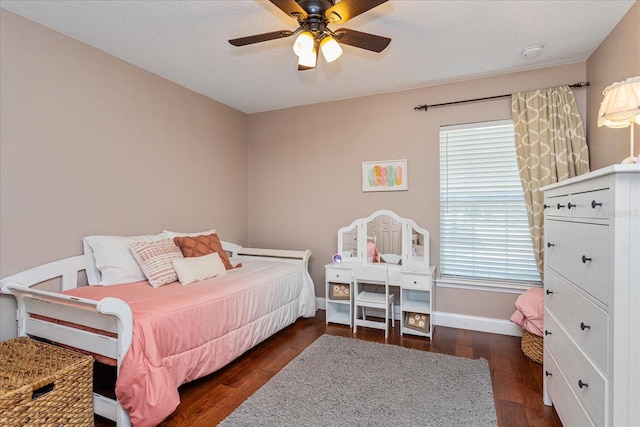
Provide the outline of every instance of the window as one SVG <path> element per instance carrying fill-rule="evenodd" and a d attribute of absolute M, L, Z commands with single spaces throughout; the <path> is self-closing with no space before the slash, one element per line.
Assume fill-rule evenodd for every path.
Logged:
<path fill-rule="evenodd" d="M 500 281 L 541 282 L 534 258 L 525 204 L 517 165 L 512 120 L 440 127 L 440 272 L 442 277 Z"/>

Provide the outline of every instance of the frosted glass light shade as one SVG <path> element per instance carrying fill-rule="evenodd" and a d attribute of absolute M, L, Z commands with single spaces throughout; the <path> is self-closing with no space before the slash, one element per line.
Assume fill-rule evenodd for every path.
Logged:
<path fill-rule="evenodd" d="M 640 76 L 628 78 L 624 81 L 615 83 L 607 87 L 603 92 L 604 98 L 601 104 L 598 116 L 598 126 L 605 126 L 613 128 L 623 128 L 632 125 L 634 122 L 640 125 Z"/>
<path fill-rule="evenodd" d="M 314 45 L 310 52 L 305 52 L 301 55 L 299 57 L 298 65 L 307 69 L 311 68 L 315 68 L 317 63 L 317 51 Z"/>
<path fill-rule="evenodd" d="M 339 58 L 343 51 L 341 47 L 334 38 L 330 36 L 326 36 L 321 40 L 320 44 L 320 48 L 324 57 L 327 62 L 332 62 Z"/>
<path fill-rule="evenodd" d="M 294 43 L 293 48 L 294 53 L 299 57 L 306 55 L 308 55 L 313 51 L 315 43 L 314 37 L 312 33 L 308 31 L 304 31 L 297 37 Z"/>

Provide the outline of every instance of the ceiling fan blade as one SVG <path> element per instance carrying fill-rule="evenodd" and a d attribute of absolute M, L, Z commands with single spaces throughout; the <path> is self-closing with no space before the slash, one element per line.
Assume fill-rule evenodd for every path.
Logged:
<path fill-rule="evenodd" d="M 327 9 L 324 16 L 332 23 L 344 22 L 369 10 L 374 8 L 383 3 L 387 2 L 389 0 L 343 0 Z"/>
<path fill-rule="evenodd" d="M 293 32 L 286 30 L 281 31 L 277 31 L 244 37 L 229 40 L 229 43 L 235 46 L 241 46 L 272 40 L 292 36 Z"/>
<path fill-rule="evenodd" d="M 294 0 L 270 0 L 270 2 L 280 9 L 285 13 L 290 16 L 296 18 L 305 19 L 307 16 L 307 12 Z"/>
<path fill-rule="evenodd" d="M 392 39 L 389 38 L 343 28 L 334 31 L 334 38 L 340 43 L 380 53 L 388 46 Z"/>

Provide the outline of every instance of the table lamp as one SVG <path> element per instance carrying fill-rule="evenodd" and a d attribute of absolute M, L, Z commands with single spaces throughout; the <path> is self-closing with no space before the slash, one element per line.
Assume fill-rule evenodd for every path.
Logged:
<path fill-rule="evenodd" d="M 612 128 L 623 128 L 629 126 L 631 127 L 630 146 L 630 155 L 622 161 L 622 164 L 639 164 L 638 157 L 634 155 L 634 123 L 640 124 L 640 76 L 627 78 L 625 81 L 614 83 L 606 88 L 603 92 L 604 98 L 601 104 L 598 116 L 598 127 L 605 126 Z"/>

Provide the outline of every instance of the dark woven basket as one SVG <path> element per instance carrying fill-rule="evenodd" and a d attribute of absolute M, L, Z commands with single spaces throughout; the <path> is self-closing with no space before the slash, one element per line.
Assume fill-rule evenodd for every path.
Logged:
<path fill-rule="evenodd" d="M 542 364 L 543 362 L 543 338 L 539 336 L 532 334 L 526 330 L 523 329 L 523 333 L 521 343 L 521 348 L 523 352 L 528 358 L 537 363 Z"/>
<path fill-rule="evenodd" d="M 25 337 L 0 342 L 0 426 L 94 426 L 92 389 L 93 375 L 93 357 L 86 356 L 55 346 L 32 340 Z"/>

